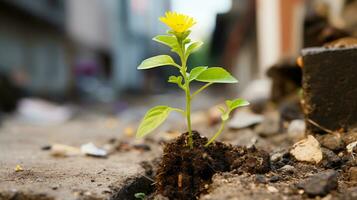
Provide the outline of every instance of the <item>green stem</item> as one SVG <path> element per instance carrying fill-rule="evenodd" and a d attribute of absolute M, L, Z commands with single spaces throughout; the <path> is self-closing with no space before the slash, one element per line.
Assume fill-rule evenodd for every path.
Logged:
<path fill-rule="evenodd" d="M 216 138 L 221 134 L 224 129 L 224 128 L 226 121 L 225 119 L 224 122 L 223 120 L 219 129 L 215 134 L 205 145 L 205 147 L 209 146 L 213 141 L 215 141 Z"/>
<path fill-rule="evenodd" d="M 186 90 L 187 88 L 186 93 L 186 114 L 188 130 L 189 136 L 188 140 L 188 144 L 190 148 L 193 148 L 193 140 L 191 124 L 191 102 L 190 89 L 188 84 L 187 83 Z"/>
<path fill-rule="evenodd" d="M 184 85 L 186 96 L 186 112 L 185 110 L 187 120 L 188 134 L 188 145 L 192 150 L 193 146 L 193 140 L 191 124 L 191 95 L 190 91 L 189 82 L 187 74 L 187 68 L 186 64 L 187 60 L 186 57 L 185 46 L 182 40 L 178 39 L 179 42 L 181 47 L 181 56 L 180 54 L 181 62 L 181 73 L 184 79 Z"/>
<path fill-rule="evenodd" d="M 199 93 L 214 83 L 211 82 L 209 83 L 208 83 L 203 86 L 192 94 L 191 96 L 192 98 Z"/>

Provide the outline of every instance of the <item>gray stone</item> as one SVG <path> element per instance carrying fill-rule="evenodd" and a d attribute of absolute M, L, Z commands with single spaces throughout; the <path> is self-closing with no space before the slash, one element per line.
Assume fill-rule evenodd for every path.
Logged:
<path fill-rule="evenodd" d="M 334 170 L 326 170 L 310 177 L 301 183 L 299 185 L 300 188 L 304 189 L 305 193 L 309 196 L 311 197 L 320 196 L 322 197 L 327 195 L 330 191 L 336 189 L 338 186 L 338 179 L 337 181 L 338 173 Z"/>
<path fill-rule="evenodd" d="M 287 174 L 291 174 L 295 173 L 296 170 L 295 167 L 294 167 L 290 165 L 286 165 L 277 170 L 280 172 Z"/>
<path fill-rule="evenodd" d="M 319 140 L 319 141 L 322 146 L 334 151 L 340 150 L 344 148 L 344 143 L 340 134 L 336 132 L 337 133 L 331 134 L 331 133 L 323 135 L 317 139 Z"/>
<path fill-rule="evenodd" d="M 334 168 L 339 167 L 342 163 L 342 162 L 341 158 L 337 156 L 334 152 L 326 148 L 322 148 L 323 155 L 323 159 L 321 163 L 322 166 L 326 168 Z"/>

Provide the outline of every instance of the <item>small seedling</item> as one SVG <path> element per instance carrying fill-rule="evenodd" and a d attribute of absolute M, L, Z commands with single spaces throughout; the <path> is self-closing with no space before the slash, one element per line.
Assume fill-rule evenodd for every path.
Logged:
<path fill-rule="evenodd" d="M 186 116 L 188 132 L 188 146 L 192 149 L 193 143 L 191 121 L 191 102 L 198 94 L 211 85 L 215 83 L 236 83 L 239 81 L 223 68 L 219 67 L 200 66 L 193 68 L 189 73 L 188 70 L 187 61 L 190 55 L 200 49 L 203 43 L 199 41 L 192 41 L 189 37 L 191 32 L 189 29 L 197 23 L 192 17 L 174 12 L 167 12 L 164 17 L 159 17 L 160 21 L 167 25 L 171 29 L 168 30 L 166 35 L 158 35 L 152 39 L 171 48 L 171 51 L 176 53 L 180 59 L 180 64 L 177 64 L 171 56 L 167 55 L 160 55 L 149 58 L 145 60 L 139 65 L 138 69 L 141 70 L 164 66 L 176 67 L 181 74 L 178 76 L 170 76 L 168 82 L 175 84 L 185 92 L 186 96 L 186 106 L 185 110 L 162 105 L 154 107 L 147 112 L 137 131 L 137 137 L 143 137 L 150 133 L 166 120 L 171 111 L 178 111 Z M 222 132 L 231 112 L 239 107 L 246 106 L 250 104 L 245 100 L 239 98 L 232 100 L 227 100 L 225 103 L 225 108 L 220 107 L 222 123 L 216 134 L 210 139 L 206 145 L 207 146 L 215 140 Z M 190 83 L 194 81 L 202 82 L 206 83 L 200 88 L 192 93 Z"/>
<path fill-rule="evenodd" d="M 134 196 L 134 197 L 138 199 L 143 200 L 146 198 L 146 194 L 142 192 L 137 192 L 139 193 L 135 193 Z"/>
<path fill-rule="evenodd" d="M 146 194 L 141 192 L 142 193 L 135 193 L 134 195 L 136 199 L 144 200 L 146 198 Z"/>

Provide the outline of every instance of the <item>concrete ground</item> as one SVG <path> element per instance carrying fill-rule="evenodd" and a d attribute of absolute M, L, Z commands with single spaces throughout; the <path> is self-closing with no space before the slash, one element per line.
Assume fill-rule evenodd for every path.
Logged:
<path fill-rule="evenodd" d="M 119 122 L 117 123 L 114 118 L 99 116 L 94 116 L 83 119 L 74 119 L 61 125 L 43 126 L 27 125 L 20 122 L 13 118 L 7 119 L 3 124 L 0 130 L 0 191 L 19 191 L 39 193 L 44 193 L 57 199 L 77 199 L 79 195 L 86 195 L 104 197 L 110 196 L 109 184 L 117 183 L 144 171 L 139 164 L 142 161 L 154 156 L 152 151 L 147 152 L 131 151 L 120 153 L 115 153 L 106 158 L 97 158 L 79 155 L 70 157 L 60 158 L 54 157 L 50 155 L 49 151 L 41 150 L 41 147 L 57 143 L 78 147 L 82 144 L 93 142 L 99 146 L 106 143 L 111 138 L 119 138 L 122 129 Z M 20 165 L 25 171 L 15 172 L 16 165 Z"/>

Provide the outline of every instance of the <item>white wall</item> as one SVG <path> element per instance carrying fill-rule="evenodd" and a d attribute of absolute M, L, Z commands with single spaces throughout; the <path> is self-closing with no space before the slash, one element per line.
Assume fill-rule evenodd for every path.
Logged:
<path fill-rule="evenodd" d="M 106 8 L 106 4 L 108 0 L 67 0 L 66 4 L 67 16 L 67 29 L 72 38 L 79 43 L 92 48 L 98 49 L 109 49 L 111 44 L 110 41 L 108 18 L 108 9 Z"/>
<path fill-rule="evenodd" d="M 267 69 L 271 66 L 277 62 L 280 57 L 281 41 L 280 23 L 279 19 L 280 13 L 280 0 L 257 0 L 257 26 L 258 48 L 258 55 L 259 59 L 258 61 L 260 76 L 263 77 Z"/>

